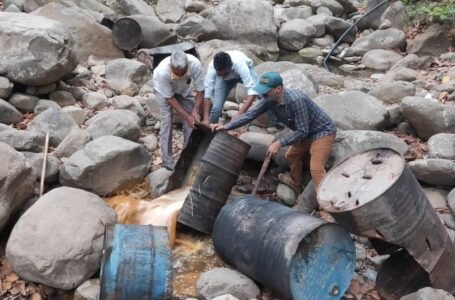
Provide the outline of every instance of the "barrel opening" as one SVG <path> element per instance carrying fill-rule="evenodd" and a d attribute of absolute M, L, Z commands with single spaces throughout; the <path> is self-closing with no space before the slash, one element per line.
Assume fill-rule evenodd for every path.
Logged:
<path fill-rule="evenodd" d="M 383 163 L 383 160 L 379 159 L 374 159 L 370 162 L 374 165 L 379 165 Z"/>
<path fill-rule="evenodd" d="M 356 199 L 355 205 L 358 206 L 360 204 L 359 199 Z"/>
<path fill-rule="evenodd" d="M 372 176 L 370 175 L 363 175 L 362 178 L 366 180 L 371 180 L 372 178 Z"/>
<path fill-rule="evenodd" d="M 350 175 L 344 172 L 342 173 L 341 174 L 341 175 L 347 178 L 351 177 L 350 176 Z"/>
<path fill-rule="evenodd" d="M 350 198 L 352 197 L 352 195 L 351 191 L 348 191 L 347 193 L 347 197 Z"/>
<path fill-rule="evenodd" d="M 430 242 L 428 238 L 426 236 L 425 240 L 426 244 L 427 244 L 428 248 L 430 251 L 431 253 L 432 251 L 432 247 Z"/>

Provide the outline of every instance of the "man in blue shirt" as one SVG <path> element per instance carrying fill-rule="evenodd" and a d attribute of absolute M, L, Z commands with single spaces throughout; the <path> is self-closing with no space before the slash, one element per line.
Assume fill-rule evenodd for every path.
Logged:
<path fill-rule="evenodd" d="M 213 130 L 229 130 L 237 128 L 246 124 L 253 120 L 265 112 L 269 110 L 273 111 L 281 122 L 285 123 L 293 132 L 273 142 L 268 148 L 267 155 L 272 156 L 276 154 L 281 147 L 291 145 L 285 154 L 290 167 L 291 187 L 298 192 L 302 191 L 303 179 L 303 159 L 305 155 L 310 154 L 310 170 L 316 192 L 322 178 L 326 175 L 325 164 L 331 152 L 336 133 L 336 125 L 331 119 L 321 108 L 302 92 L 298 90 L 284 88 L 282 78 L 278 72 L 267 72 L 260 78 L 259 83 L 253 88 L 256 92 L 264 97 L 256 106 L 238 118 L 225 125 L 217 124 L 211 125 Z"/>

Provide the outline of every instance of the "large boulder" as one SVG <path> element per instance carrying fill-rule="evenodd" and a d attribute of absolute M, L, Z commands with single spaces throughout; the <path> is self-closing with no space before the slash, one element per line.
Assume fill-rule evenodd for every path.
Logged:
<path fill-rule="evenodd" d="M 256 44 L 263 47 L 270 52 L 277 52 L 277 32 L 274 20 L 274 14 L 272 5 L 266 1 L 258 0 L 233 0 L 221 2 L 215 9 L 211 17 L 212 22 L 217 26 L 220 39 L 235 40 L 240 42 Z"/>
<path fill-rule="evenodd" d="M 283 82 L 286 88 L 297 89 L 304 92 L 308 96 L 312 98 L 317 96 L 317 91 L 316 87 L 313 83 L 305 74 L 301 69 L 289 69 L 289 70 L 282 72 L 281 75 L 283 79 Z"/>
<path fill-rule="evenodd" d="M 437 24 L 433 24 L 424 32 L 416 36 L 413 40 L 409 41 L 407 48 L 407 52 L 411 54 L 426 55 L 438 55 L 442 53 L 446 53 L 451 44 L 448 34 L 448 30 L 445 26 Z"/>
<path fill-rule="evenodd" d="M 116 110 L 109 110 L 101 112 L 87 121 L 85 125 L 88 125 L 87 130 L 94 139 L 104 136 L 109 135 L 121 137 L 133 141 L 138 141 L 141 133 L 140 119 L 133 111 L 122 109 L 118 109 Z"/>
<path fill-rule="evenodd" d="M 61 163 L 60 159 L 51 154 L 47 156 L 46 163 L 45 182 L 50 183 L 55 183 L 58 179 L 58 174 Z M 42 153 L 22 152 L 26 159 L 32 167 L 32 174 L 38 181 L 41 180 L 43 161 L 44 158 Z"/>
<path fill-rule="evenodd" d="M 59 22 L 43 17 L 20 13 L 12 13 L 0 12 L 0 60 L 0 74 L 3 74 L 12 81 L 27 85 L 44 85 L 52 83 L 62 78 L 73 70 L 77 64 L 73 50 L 73 40 L 68 30 Z"/>
<path fill-rule="evenodd" d="M 0 231 L 4 228 L 9 218 L 15 214 L 27 200 L 29 200 L 33 194 L 35 178 L 32 174 L 32 168 L 23 155 L 12 147 L 0 141 L 0 159 L 2 163 L 0 165 L 0 182 L 2 183 L 0 186 Z"/>
<path fill-rule="evenodd" d="M 215 25 L 211 21 L 204 18 L 198 15 L 194 15 L 187 18 L 180 23 L 176 31 L 177 34 L 182 37 L 189 37 L 194 38 L 198 41 L 202 41 L 209 40 L 215 37 L 217 33 L 217 29 Z"/>
<path fill-rule="evenodd" d="M 306 21 L 302 19 L 294 19 L 283 24 L 280 28 L 278 32 L 278 44 L 281 49 L 292 51 L 297 51 L 301 49 L 310 41 L 312 37 L 316 35 L 316 29 L 313 25 Z"/>
<path fill-rule="evenodd" d="M 394 135 L 377 131 L 359 130 L 349 130 L 345 131 L 341 131 L 337 132 L 336 139 L 331 153 L 330 162 L 333 164 L 337 163 L 352 155 L 376 148 L 390 148 L 403 155 L 408 151 L 408 147 L 406 143 Z"/>
<path fill-rule="evenodd" d="M 409 162 L 408 164 L 413 172 L 417 179 L 427 184 L 441 186 L 448 186 L 455 187 L 455 162 L 451 160 L 441 159 L 434 159 L 422 159 Z"/>
<path fill-rule="evenodd" d="M 153 8 L 149 5 L 143 0 L 115 0 L 115 1 L 117 5 L 122 11 L 126 16 L 140 14 L 149 16 L 156 17 L 156 14 Z"/>
<path fill-rule="evenodd" d="M 31 207 L 25 212 L 16 224 L 9 238 L 6 249 L 6 256 L 14 271 L 23 279 L 44 284 L 55 288 L 67 290 L 73 289 L 89 278 L 99 269 L 103 248 L 103 238 L 105 226 L 114 224 L 118 221 L 114 210 L 107 205 L 102 198 L 86 191 L 67 187 L 61 187 L 52 190 L 44 195 Z"/>
<path fill-rule="evenodd" d="M 361 62 L 368 68 L 376 70 L 388 70 L 403 57 L 399 54 L 389 50 L 377 49 L 375 50 L 371 50 L 365 53 L 363 57 Z"/>
<path fill-rule="evenodd" d="M 428 67 L 433 59 L 429 56 L 422 56 L 420 57 L 415 54 L 409 54 L 398 61 L 392 68 L 393 69 L 402 67 L 416 70 Z"/>
<path fill-rule="evenodd" d="M 353 23 L 351 23 L 340 18 L 334 17 L 327 17 L 325 25 L 326 25 L 326 32 L 332 35 L 337 39 L 339 39 L 352 24 Z M 341 40 L 348 43 L 352 43 L 355 41 L 357 33 L 358 32 L 357 27 L 355 27 Z"/>
<path fill-rule="evenodd" d="M 132 111 L 137 115 L 141 122 L 141 125 L 145 120 L 145 112 L 142 106 L 136 98 L 123 95 L 119 95 L 121 96 L 116 96 L 110 99 L 111 102 L 113 107 L 117 109 L 124 109 Z"/>
<path fill-rule="evenodd" d="M 381 30 L 377 30 L 368 35 L 364 37 L 358 38 L 351 46 L 348 50 L 346 54 L 351 56 L 358 55 L 362 56 L 363 55 L 370 50 L 379 49 L 395 49 L 404 51 L 406 47 L 406 38 L 405 34 L 402 30 L 391 28 L 392 29 Z"/>
<path fill-rule="evenodd" d="M 372 12 L 362 20 L 359 24 L 363 31 L 363 28 L 370 28 L 377 29 L 381 23 L 381 17 L 383 13 L 384 13 L 386 9 L 386 5 L 383 5 Z M 377 6 L 383 2 L 383 0 L 367 0 L 366 3 L 367 4 L 366 11 L 371 11 Z"/>
<path fill-rule="evenodd" d="M 115 46 L 112 40 L 112 35 L 111 30 L 106 27 L 99 24 L 90 12 L 84 9 L 74 6 L 68 7 L 55 3 L 50 3 L 33 12 L 34 15 L 42 16 L 60 22 L 70 32 L 74 40 L 73 50 L 79 62 L 87 61 L 89 56 L 92 55 L 101 59 L 111 59 L 124 57 L 123 52 Z"/>
<path fill-rule="evenodd" d="M 386 81 L 372 88 L 369 94 L 372 95 L 385 103 L 389 104 L 400 103 L 402 99 L 408 96 L 414 96 L 416 92 L 415 86 L 411 83 L 404 81 Z"/>
<path fill-rule="evenodd" d="M 269 146 L 274 140 L 274 136 L 269 134 L 260 133 L 254 132 L 244 132 L 240 137 L 241 140 L 249 144 L 251 147 L 246 158 L 258 161 L 262 161 L 265 159 L 267 150 Z"/>
<path fill-rule="evenodd" d="M 103 136 L 85 145 L 83 149 L 76 152 L 65 161 L 60 172 L 60 182 L 64 185 L 76 187 L 91 191 L 101 195 L 105 195 L 122 189 L 142 181 L 149 171 L 151 160 L 150 156 L 145 148 L 141 145 L 128 140 L 113 136 Z"/>
<path fill-rule="evenodd" d="M 168 184 L 169 178 L 173 173 L 173 171 L 171 171 L 165 168 L 161 168 L 148 174 L 146 178 L 150 186 L 150 190 L 151 196 L 154 198 L 152 199 L 157 198 L 164 194 Z"/>
<path fill-rule="evenodd" d="M 455 106 L 443 104 L 436 100 L 422 97 L 407 97 L 402 100 L 401 105 L 403 113 L 407 121 L 417 132 L 418 136 L 425 140 L 436 134 L 444 132 L 449 133 L 455 133 Z"/>
<path fill-rule="evenodd" d="M 383 127 L 388 117 L 387 111 L 382 102 L 372 96 L 359 91 L 348 91 L 340 93 L 320 96 L 314 99 L 317 104 L 334 120 L 338 128 L 345 130 L 379 130 Z"/>
<path fill-rule="evenodd" d="M 92 137 L 88 131 L 77 128 L 77 129 L 72 130 L 58 146 L 53 153 L 57 158 L 67 158 L 84 147 L 84 145 L 91 141 Z"/>
<path fill-rule="evenodd" d="M 49 133 L 49 144 L 55 147 L 68 135 L 71 130 L 78 127 L 74 120 L 60 109 L 58 108 L 49 108 L 44 111 L 34 118 L 28 125 L 27 130 L 44 134 Z"/>
<path fill-rule="evenodd" d="M 176 23 L 182 18 L 185 13 L 185 0 L 158 0 L 158 2 L 156 8 L 157 13 L 163 22 L 168 23 Z"/>
<path fill-rule="evenodd" d="M 440 133 L 432 136 L 428 141 L 428 156 L 432 158 L 441 158 L 446 159 L 455 160 L 455 133 Z"/>
<path fill-rule="evenodd" d="M 165 45 L 171 44 L 177 41 L 177 35 L 173 32 L 173 28 L 170 24 L 166 24 L 161 21 L 155 17 L 143 15 L 136 15 L 128 16 L 135 21 L 140 25 L 142 33 L 142 39 L 139 44 L 139 48 L 152 48 L 160 46 Z"/>
<path fill-rule="evenodd" d="M 380 19 L 380 24 L 383 24 L 387 22 L 391 22 L 390 23 L 391 28 L 404 29 L 407 24 L 408 20 L 408 15 L 406 6 L 400 1 L 395 1 L 390 3 L 385 7 L 387 7 L 382 15 Z"/>
<path fill-rule="evenodd" d="M 334 0 L 310 0 L 309 3 L 314 12 L 318 12 L 317 11 L 320 7 L 324 7 L 329 9 L 333 15 L 337 16 L 341 16 L 344 12 L 344 8 L 338 1 Z"/>
<path fill-rule="evenodd" d="M 8 130 L 4 130 L 0 132 L 0 141 L 10 145 L 14 148 L 19 151 L 23 151 L 40 152 L 43 150 L 44 146 L 45 136 L 43 133 L 23 130 L 17 130 L 12 128 Z"/>
<path fill-rule="evenodd" d="M 2 99 L 0 99 L 0 123 L 7 124 L 12 124 L 18 122 L 22 119 L 22 115 L 14 106 Z"/>
<path fill-rule="evenodd" d="M 419 75 L 418 71 L 415 70 L 410 68 L 400 67 L 392 67 L 392 69 L 388 71 L 384 77 L 382 77 L 381 81 L 407 81 L 411 82 L 417 80 L 417 79 Z"/>
<path fill-rule="evenodd" d="M 106 66 L 106 80 L 109 86 L 116 91 L 121 94 L 132 96 L 138 93 L 140 89 L 150 78 L 150 70 L 146 65 L 135 60 L 127 59 L 117 59 L 109 62 Z"/>
<path fill-rule="evenodd" d="M 304 6 L 294 7 L 288 7 L 274 6 L 274 13 L 275 23 L 279 26 L 283 23 L 284 23 L 291 20 L 298 19 L 306 19 L 311 16 L 313 15 L 312 9 L 308 6 L 302 5 Z"/>

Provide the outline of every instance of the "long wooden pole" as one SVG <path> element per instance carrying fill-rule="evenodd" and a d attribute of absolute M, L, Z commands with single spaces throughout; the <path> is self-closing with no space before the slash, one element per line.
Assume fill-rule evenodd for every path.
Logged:
<path fill-rule="evenodd" d="M 41 176 L 40 185 L 39 196 L 40 198 L 43 194 L 44 190 L 44 185 L 46 170 L 47 163 L 47 159 L 49 143 L 49 133 L 46 133 L 45 142 L 44 155 L 43 159 Z"/>

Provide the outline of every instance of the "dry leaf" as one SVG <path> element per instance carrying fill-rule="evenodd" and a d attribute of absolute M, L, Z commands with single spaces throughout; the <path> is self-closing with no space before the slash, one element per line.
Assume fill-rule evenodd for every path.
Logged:
<path fill-rule="evenodd" d="M 33 293 L 31 297 L 30 296 L 30 300 L 43 300 L 43 297 L 38 293 Z"/>
<path fill-rule="evenodd" d="M 13 273 L 10 274 L 6 276 L 6 281 L 10 282 L 14 282 L 18 280 L 19 278 L 19 276 L 17 274 Z"/>
<path fill-rule="evenodd" d="M 355 280 L 354 279 L 351 283 L 351 284 L 348 290 L 352 295 L 357 295 L 360 291 L 361 287 L 359 281 Z"/>
<path fill-rule="evenodd" d="M 452 77 L 449 75 L 447 75 L 443 77 L 442 80 L 442 84 L 448 83 L 448 82 L 452 80 Z"/>

